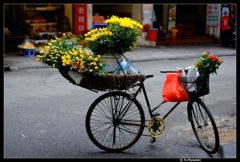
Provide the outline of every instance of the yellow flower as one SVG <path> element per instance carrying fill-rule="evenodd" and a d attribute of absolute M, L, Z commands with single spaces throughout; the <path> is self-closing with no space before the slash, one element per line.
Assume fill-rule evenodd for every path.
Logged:
<path fill-rule="evenodd" d="M 88 60 L 92 60 L 94 58 L 92 56 L 88 56 Z"/>
<path fill-rule="evenodd" d="M 73 52 L 71 50 L 67 52 L 70 53 L 68 54 L 73 55 Z"/>
<path fill-rule="evenodd" d="M 37 56 L 36 60 L 39 61 L 41 61 L 41 56 Z"/>
<path fill-rule="evenodd" d="M 84 56 L 83 54 L 80 54 L 80 57 L 81 59 L 85 57 Z"/>
<path fill-rule="evenodd" d="M 91 67 L 91 65 L 96 66 L 97 65 L 96 62 L 91 62 L 90 65 Z"/>
<path fill-rule="evenodd" d="M 73 54 L 74 56 L 78 55 L 77 51 L 75 50 L 73 50 Z"/>
<path fill-rule="evenodd" d="M 85 51 L 86 55 L 90 55 L 90 54 L 89 50 L 86 49 Z"/>
<path fill-rule="evenodd" d="M 83 54 L 83 52 L 82 48 L 79 48 L 79 53 L 82 54 Z"/>
<path fill-rule="evenodd" d="M 49 53 L 46 51 L 42 53 L 45 55 L 47 55 Z"/>

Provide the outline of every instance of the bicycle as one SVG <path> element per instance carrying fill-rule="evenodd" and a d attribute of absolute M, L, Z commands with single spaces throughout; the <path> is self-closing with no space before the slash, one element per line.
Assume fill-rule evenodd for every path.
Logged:
<path fill-rule="evenodd" d="M 120 90 L 107 92 L 96 99 L 91 105 L 87 113 L 85 122 L 87 133 L 92 142 L 99 148 L 108 152 L 119 152 L 128 149 L 136 143 L 142 135 L 145 127 L 149 131 L 152 143 L 155 142 L 157 136 L 161 135 L 165 128 L 165 124 L 164 119 L 182 102 L 178 102 L 161 118 L 160 114 L 153 112 L 162 106 L 161 105 L 165 103 L 164 101 L 155 107 L 151 107 L 144 84 L 145 80 L 153 77 L 153 75 L 146 75 L 141 81 L 131 85 L 130 89 L 137 87 L 137 89 L 132 93 L 128 93 Z M 216 153 L 219 148 L 219 135 L 217 127 L 213 117 L 211 113 L 199 95 L 193 95 L 188 102 L 187 109 L 188 119 L 195 135 L 200 145 L 207 153 L 212 154 Z M 146 126 L 145 114 L 142 106 L 136 98 L 142 91 L 143 93 L 150 117 L 149 123 Z M 169 73 L 176 72 L 178 71 L 161 71 L 161 73 Z"/>

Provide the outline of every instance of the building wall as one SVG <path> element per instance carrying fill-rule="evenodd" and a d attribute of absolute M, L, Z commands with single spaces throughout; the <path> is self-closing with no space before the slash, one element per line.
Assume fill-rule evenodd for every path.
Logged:
<path fill-rule="evenodd" d="M 93 9 L 92 4 L 88 4 L 87 7 L 87 28 L 88 30 L 92 29 L 93 19 L 92 14 L 93 16 Z"/>
<path fill-rule="evenodd" d="M 72 31 L 73 31 L 73 15 L 72 4 L 65 4 L 64 7 L 64 16 L 68 17 Z"/>
<path fill-rule="evenodd" d="M 142 5 L 140 4 L 133 4 L 132 7 L 132 19 L 133 19 L 141 23 L 142 21 Z"/>

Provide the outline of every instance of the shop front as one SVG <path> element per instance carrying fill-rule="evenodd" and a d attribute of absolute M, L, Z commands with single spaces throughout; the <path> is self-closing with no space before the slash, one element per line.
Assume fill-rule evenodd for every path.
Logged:
<path fill-rule="evenodd" d="M 38 44 L 45 43 L 50 39 L 54 38 L 54 34 L 61 32 L 71 32 L 71 28 L 69 20 L 64 14 L 64 5 L 42 4 L 18 4 L 14 5 L 10 4 L 4 4 L 4 15 L 5 17 L 4 28 L 9 31 L 10 35 L 5 35 L 6 39 L 5 44 L 5 51 L 18 51 L 23 43 L 31 40 L 35 41 L 32 43 L 36 45 Z"/>
<path fill-rule="evenodd" d="M 172 4 L 95 4 L 78 3 L 74 4 L 60 4 L 56 5 L 50 4 L 33 4 L 7 5 L 4 7 L 5 11 L 5 27 L 12 33 L 10 37 L 17 39 L 21 38 L 22 39 L 27 35 L 30 37 L 38 36 L 38 33 L 47 32 L 71 32 L 76 35 L 83 34 L 93 28 L 106 26 L 103 21 L 114 15 L 121 17 L 128 17 L 142 23 L 143 27 L 153 28 L 151 34 L 157 33 L 157 40 L 158 44 L 169 44 L 182 42 L 191 43 L 195 40 L 199 42 L 202 38 L 212 41 L 212 38 L 220 39 L 220 27 L 224 27 L 223 21 L 227 19 L 226 16 L 221 18 L 221 13 L 224 8 L 217 4 L 190 5 Z M 149 39 L 147 31 L 143 35 L 143 39 L 147 40 Z M 176 35 L 176 39 L 172 40 L 174 35 Z M 230 6 L 231 12 L 233 7 Z M 15 44 L 20 43 L 18 40 Z"/>

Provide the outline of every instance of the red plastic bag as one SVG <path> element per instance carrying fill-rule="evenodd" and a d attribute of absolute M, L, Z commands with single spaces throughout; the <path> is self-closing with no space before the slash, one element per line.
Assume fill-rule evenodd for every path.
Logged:
<path fill-rule="evenodd" d="M 189 99 L 189 98 L 188 94 L 181 83 L 179 79 L 180 73 L 167 73 L 166 75 L 166 79 L 163 86 L 162 93 L 163 98 L 164 102 L 171 102 L 188 101 Z"/>

